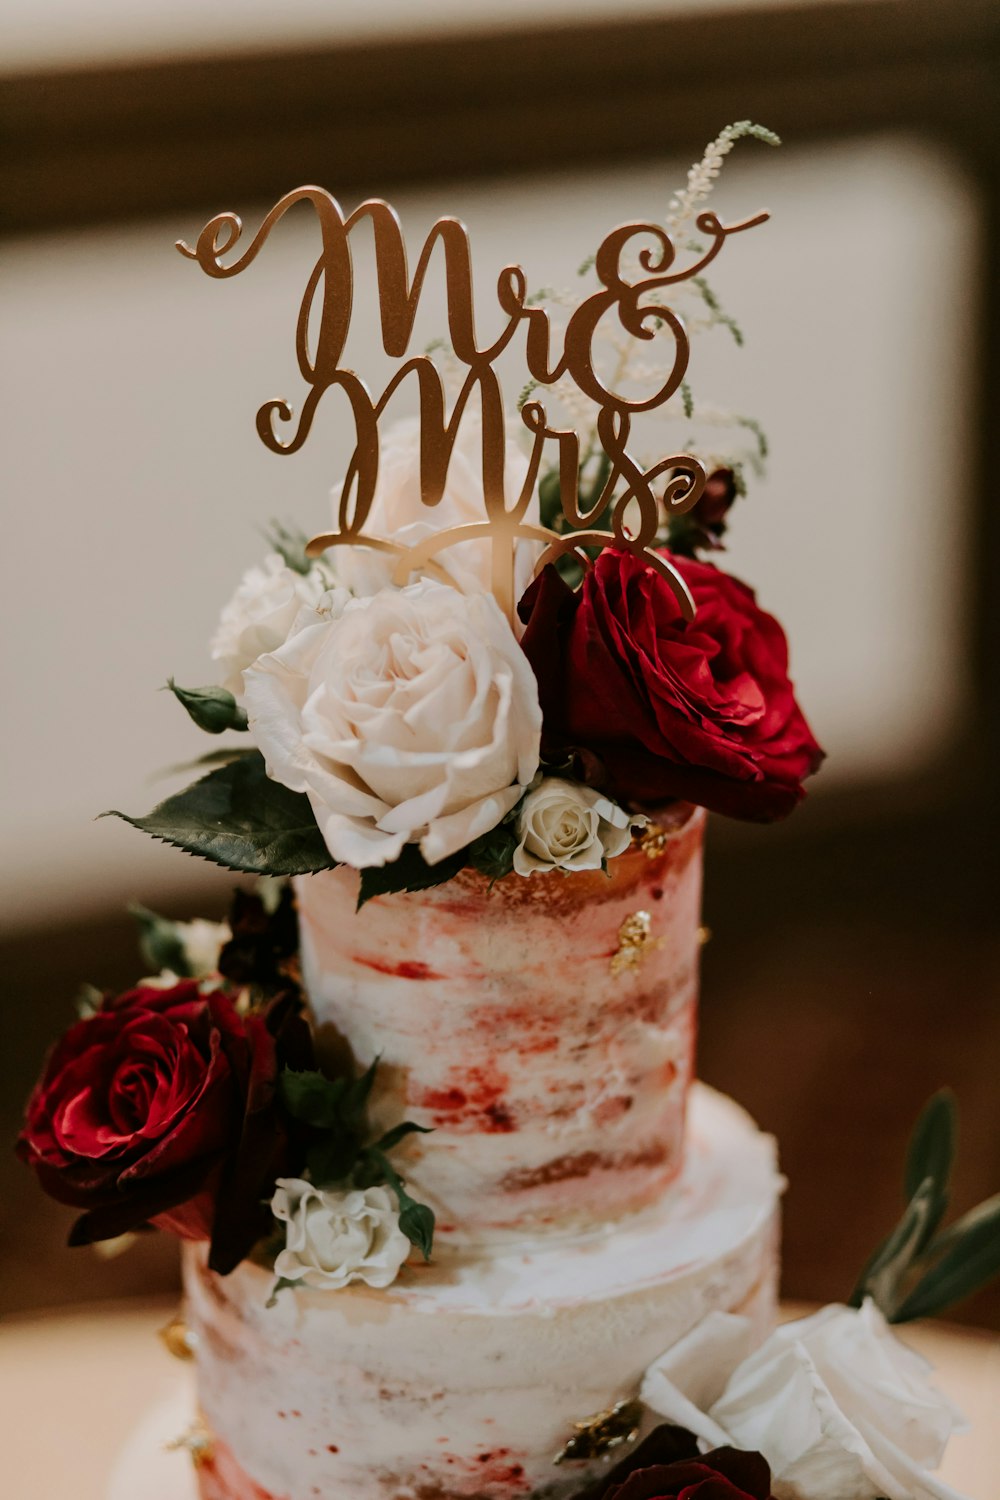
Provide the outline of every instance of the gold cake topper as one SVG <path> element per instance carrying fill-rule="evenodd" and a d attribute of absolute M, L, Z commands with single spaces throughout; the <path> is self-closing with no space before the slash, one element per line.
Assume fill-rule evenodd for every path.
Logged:
<path fill-rule="evenodd" d="M 606 235 L 593 261 L 600 288 L 580 302 L 569 318 L 560 351 L 554 349 L 549 311 L 530 302 L 526 274 L 519 264 L 501 270 L 495 294 L 507 326 L 485 347 L 476 334 L 470 237 L 460 220 L 443 216 L 429 230 L 411 280 L 399 218 L 387 202 L 371 198 L 346 215 L 325 189 L 305 185 L 280 198 L 243 251 L 224 264 L 243 236 L 237 214 L 220 213 L 203 228 L 193 249 L 180 240 L 176 247 L 215 279 L 236 276 L 254 261 L 275 227 L 294 205 L 307 201 L 315 212 L 323 244 L 300 301 L 295 340 L 298 367 L 308 391 L 296 420 L 288 400 L 270 399 L 257 411 L 257 434 L 272 452 L 290 454 L 303 447 L 323 395 L 332 388 L 344 393 L 353 415 L 355 443 L 341 491 L 336 529 L 313 538 L 307 550 L 312 557 L 335 545 L 361 545 L 396 557 L 393 581 L 402 586 L 418 568 L 449 581 L 437 560 L 441 551 L 474 538 L 491 542 L 491 591 L 510 620 L 515 610 L 514 553 L 519 538 L 545 544 L 535 570 L 571 551 L 585 569 L 592 563 L 584 548 L 614 545 L 637 554 L 666 579 L 686 619 L 694 616 L 694 602 L 679 572 L 653 547 L 662 512 L 679 516 L 697 503 L 707 478 L 698 458 L 675 452 L 644 469 L 628 452 L 632 416 L 657 409 L 680 388 L 689 363 L 689 340 L 683 321 L 665 302 L 642 299 L 702 274 L 730 236 L 766 221 L 766 212 L 727 226 L 710 210 L 697 215 L 696 228 L 711 241 L 689 265 L 675 267 L 676 247 L 665 227 L 651 222 L 625 222 Z M 421 500 L 432 509 L 441 499 L 463 412 L 475 392 L 481 408 L 484 520 L 444 528 L 411 545 L 365 532 L 379 473 L 379 421 L 399 387 L 412 375 L 419 393 Z M 524 325 L 526 367 L 535 386 L 549 386 L 567 376 L 598 408 L 596 431 L 609 467 L 601 494 L 583 511 L 579 499 L 580 440 L 575 429 L 551 424 L 542 401 L 527 400 L 520 418 L 533 439 L 526 477 L 510 509 L 505 498 L 506 421 L 502 389 L 494 364 Z M 378 399 L 373 399 L 362 377 L 341 364 L 353 310 L 354 275 L 350 235 L 365 220 L 373 230 L 382 342 L 386 355 L 401 362 Z M 673 339 L 673 367 L 652 396 L 629 396 L 603 383 L 595 367 L 594 344 L 601 320 L 613 312 L 626 335 L 649 341 L 665 329 Z M 440 242 L 444 259 L 448 331 L 454 356 L 467 373 L 449 414 L 441 375 L 428 354 L 408 355 L 417 309 L 431 260 Z M 526 519 L 546 443 L 557 443 L 560 500 L 568 531 L 557 532 Z M 594 530 L 595 520 L 611 505 L 611 530 Z M 624 264 L 626 250 L 634 253 L 635 279 Z"/>

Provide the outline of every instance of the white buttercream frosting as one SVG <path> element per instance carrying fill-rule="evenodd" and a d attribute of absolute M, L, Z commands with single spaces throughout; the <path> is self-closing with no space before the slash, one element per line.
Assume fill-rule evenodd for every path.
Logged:
<path fill-rule="evenodd" d="M 772 1144 L 732 1102 L 699 1086 L 693 1091 L 689 1151 L 681 1180 L 659 1205 L 615 1228 L 535 1249 L 503 1248 L 488 1256 L 461 1249 L 439 1255 L 431 1265 L 407 1264 L 392 1287 L 377 1292 L 359 1284 L 331 1293 L 290 1289 L 268 1310 L 271 1272 L 248 1263 L 223 1280 L 206 1271 L 201 1249 L 188 1248 L 185 1271 L 190 1321 L 199 1338 L 200 1401 L 230 1478 L 204 1494 L 310 1500 L 318 1493 L 366 1499 L 419 1492 L 508 1496 L 565 1481 L 578 1488 L 583 1474 L 554 1468 L 552 1458 L 572 1433 L 572 1423 L 637 1392 L 646 1367 L 714 1309 L 747 1314 L 756 1344 L 773 1323 L 777 1256 L 777 1206 L 780 1188 Z"/>

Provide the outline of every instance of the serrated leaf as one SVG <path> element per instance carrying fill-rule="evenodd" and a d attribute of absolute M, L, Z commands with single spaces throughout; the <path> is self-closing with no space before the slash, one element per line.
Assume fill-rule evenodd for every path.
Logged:
<path fill-rule="evenodd" d="M 373 1149 L 385 1152 L 391 1150 L 410 1134 L 417 1133 L 433 1133 L 433 1128 L 422 1126 L 410 1121 L 406 1121 L 392 1128 L 377 1141 Z"/>
<path fill-rule="evenodd" d="M 949 1227 L 930 1249 L 935 1262 L 898 1308 L 892 1321 L 899 1322 L 936 1315 L 978 1290 L 1000 1272 L 1000 1195 L 996 1195 L 969 1212 Z"/>
<path fill-rule="evenodd" d="M 866 1296 L 871 1297 L 887 1318 L 892 1320 L 897 1300 L 897 1288 L 917 1253 L 917 1247 L 925 1242 L 927 1224 L 936 1212 L 936 1189 L 932 1179 L 927 1178 L 920 1184 L 896 1226 L 874 1253 L 863 1271 L 850 1300 L 850 1306 L 860 1306 Z"/>
<path fill-rule="evenodd" d="M 518 838 L 511 825 L 503 823 L 476 839 L 468 848 L 467 861 L 472 867 L 492 881 L 502 878 L 513 870 L 513 856 L 518 844 Z"/>
<path fill-rule="evenodd" d="M 185 709 L 196 726 L 209 734 L 217 734 L 230 730 L 247 731 L 248 724 L 246 712 L 238 705 L 233 694 L 222 687 L 213 686 L 185 689 L 177 685 L 174 679 L 169 678 L 166 685 Z"/>
<path fill-rule="evenodd" d="M 381 895 L 424 890 L 444 883 L 458 873 L 465 865 L 465 850 L 435 865 L 429 865 L 420 853 L 418 845 L 405 845 L 399 857 L 393 862 L 381 867 L 369 867 L 361 871 L 357 907 L 358 911 L 370 900 Z"/>
<path fill-rule="evenodd" d="M 151 974 L 155 974 L 165 969 L 170 970 L 180 978 L 187 978 L 192 975 L 177 924 L 138 903 L 130 903 L 127 909 L 138 925 L 140 953 Z"/>
<path fill-rule="evenodd" d="M 113 810 L 100 816 L 116 816 L 153 837 L 225 867 L 245 873 L 278 876 L 310 873 L 335 867 L 305 795 L 291 791 L 267 776 L 262 756 L 257 751 L 223 766 L 156 806 L 150 814 L 138 818 Z"/>

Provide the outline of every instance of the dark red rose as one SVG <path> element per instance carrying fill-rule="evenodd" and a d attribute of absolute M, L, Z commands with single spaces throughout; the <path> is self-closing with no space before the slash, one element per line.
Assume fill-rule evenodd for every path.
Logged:
<path fill-rule="evenodd" d="M 693 1435 L 682 1428 L 666 1423 L 653 1430 L 642 1443 L 608 1472 L 583 1491 L 577 1500 L 772 1500 L 770 1467 L 761 1454 L 725 1447 L 700 1455 Z"/>
<path fill-rule="evenodd" d="M 600 759 L 608 791 L 626 801 L 648 806 L 679 798 L 737 818 L 768 821 L 788 815 L 804 794 L 801 780 L 816 770 L 824 756 L 797 704 L 787 670 L 787 643 L 779 623 L 759 608 L 749 587 L 710 565 L 675 555 L 669 557 L 692 592 L 697 608 L 695 621 L 687 623 L 666 580 L 634 554 L 608 549 L 602 552 L 575 595 L 550 565 L 531 586 L 519 605 L 526 628 L 522 643 L 538 679 L 544 719 L 543 750 L 552 758 L 576 750 Z"/>
<path fill-rule="evenodd" d="M 223 990 L 203 992 L 193 979 L 167 988 L 140 987 L 108 1001 L 97 1014 L 74 1025 L 51 1052 L 28 1106 L 17 1149 L 51 1197 L 83 1210 L 70 1233 L 70 1244 L 91 1243 L 149 1224 L 190 1239 L 212 1239 L 211 1265 L 225 1275 L 244 1257 L 270 1221 L 263 1201 L 283 1167 L 289 1138 L 277 1106 L 276 1080 L 283 1060 L 309 1067 L 311 1052 L 297 994 L 279 995 L 265 1011 L 241 1015 Z"/>

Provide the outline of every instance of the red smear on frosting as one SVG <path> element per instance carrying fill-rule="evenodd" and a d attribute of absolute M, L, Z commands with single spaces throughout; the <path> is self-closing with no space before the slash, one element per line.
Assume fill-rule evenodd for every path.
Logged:
<path fill-rule="evenodd" d="M 356 962 L 379 972 L 401 978 L 419 981 L 439 980 L 444 977 L 422 962 L 406 960 L 398 963 L 386 962 L 377 958 L 358 954 L 354 956 Z"/>
<path fill-rule="evenodd" d="M 515 1121 L 503 1098 L 510 1081 L 492 1061 L 480 1067 L 468 1068 L 458 1075 L 461 1083 L 445 1089 L 426 1090 L 411 1099 L 412 1103 L 431 1112 L 436 1126 L 459 1132 L 507 1133 L 516 1129 Z"/>
<path fill-rule="evenodd" d="M 212 1455 L 199 1463 L 196 1470 L 199 1492 L 202 1500 L 288 1500 L 288 1496 L 280 1497 L 262 1487 L 252 1480 L 238 1464 L 226 1445 L 214 1438 Z"/>

